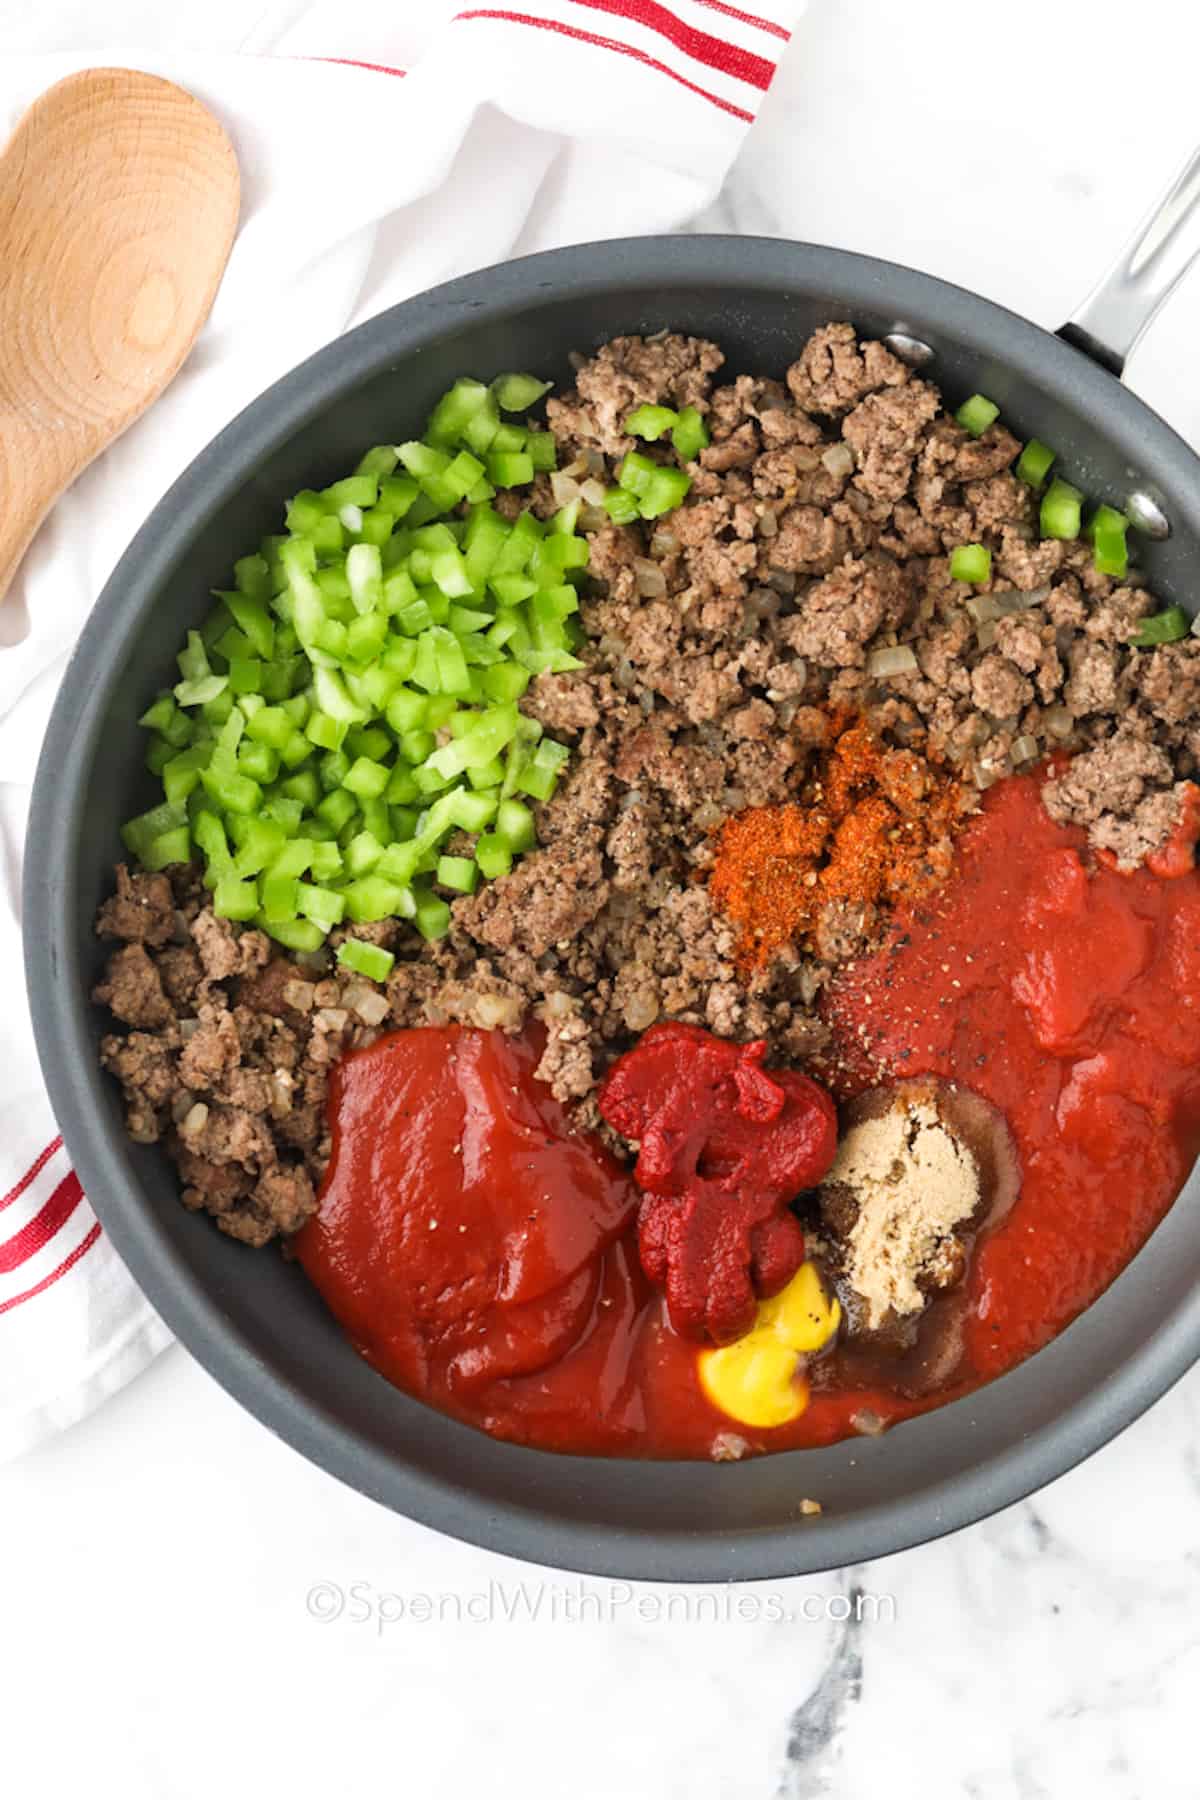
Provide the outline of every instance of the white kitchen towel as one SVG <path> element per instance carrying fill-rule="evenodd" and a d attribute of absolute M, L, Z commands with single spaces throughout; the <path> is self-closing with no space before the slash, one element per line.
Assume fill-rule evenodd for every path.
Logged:
<path fill-rule="evenodd" d="M 11 57 L 0 68 L 0 128 L 7 130 L 41 91 L 81 66 L 141 67 L 182 83 L 211 107 L 233 138 L 243 174 L 243 210 L 238 238 L 210 320 L 183 372 L 159 403 L 79 480 L 44 525 L 0 614 L 0 963 L 8 998 L 0 1023 L 0 1348 L 0 1461 L 82 1417 L 139 1371 L 170 1338 L 114 1254 L 71 1169 L 39 1078 L 24 997 L 20 950 L 20 871 L 29 789 L 46 720 L 69 649 L 117 557 L 168 484 L 236 412 L 304 356 L 388 305 L 469 268 L 561 243 L 682 228 L 713 199 L 770 82 L 803 0 L 753 0 L 750 10 L 715 0 L 518 0 L 518 8 L 455 6 L 436 0 L 382 9 L 379 49 L 337 40 L 335 10 L 327 1 L 305 9 L 271 57 L 149 56 L 121 47 L 105 55 Z"/>

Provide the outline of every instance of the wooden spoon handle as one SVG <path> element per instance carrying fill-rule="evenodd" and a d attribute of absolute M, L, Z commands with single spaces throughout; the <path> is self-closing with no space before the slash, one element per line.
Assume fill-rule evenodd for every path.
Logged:
<path fill-rule="evenodd" d="M 95 454 L 79 441 L 82 434 L 63 419 L 54 419 L 52 428 L 40 432 L 22 415 L 0 411 L 0 602 L 6 594 L 15 573 L 38 528 L 74 475 Z"/>

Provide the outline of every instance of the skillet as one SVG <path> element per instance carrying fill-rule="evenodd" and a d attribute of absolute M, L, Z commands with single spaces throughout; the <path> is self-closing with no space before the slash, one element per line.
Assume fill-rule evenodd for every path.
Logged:
<path fill-rule="evenodd" d="M 1118 379 L 1132 344 L 1200 249 L 1199 154 L 1072 320 L 1055 335 L 964 289 L 861 255 L 767 238 L 689 236 L 621 240 L 564 249 L 476 272 L 398 306 L 324 349 L 257 399 L 199 456 L 150 515 L 103 590 L 64 677 L 36 774 L 23 899 L 27 979 L 41 1062 L 66 1145 L 105 1230 L 166 1322 L 217 1381 L 302 1454 L 385 1505 L 452 1534 L 531 1561 L 614 1577 L 722 1581 L 811 1573 L 891 1553 L 970 1523 L 1034 1491 L 1110 1440 L 1165 1391 L 1200 1355 L 1200 1176 L 1195 1174 L 1153 1237 L 1108 1291 L 1052 1345 L 992 1385 L 882 1437 L 723 1465 L 589 1460 L 502 1445 L 431 1411 L 387 1384 L 358 1358 L 297 1268 L 274 1255 L 252 1256 L 177 1203 L 175 1178 L 162 1153 L 126 1139 L 115 1089 L 97 1066 L 102 1019 L 87 999 L 103 958 L 91 926 L 119 851 L 118 824 L 151 801 L 136 720 L 236 555 L 275 526 L 284 495 L 333 480 L 370 444 L 417 433 L 433 401 L 458 376 L 525 366 L 569 382 L 571 351 L 588 352 L 612 335 L 671 327 L 718 340 L 730 371 L 780 375 L 816 326 L 847 317 L 866 335 L 891 338 L 942 387 L 951 406 L 975 390 L 990 395 L 1015 433 L 1055 445 L 1062 474 L 1092 498 L 1125 507 L 1146 529 L 1136 554 L 1157 594 L 1194 612 L 1193 572 L 1200 564 L 1200 459 Z M 823 1502 L 820 1518 L 798 1516 L 804 1496 Z"/>

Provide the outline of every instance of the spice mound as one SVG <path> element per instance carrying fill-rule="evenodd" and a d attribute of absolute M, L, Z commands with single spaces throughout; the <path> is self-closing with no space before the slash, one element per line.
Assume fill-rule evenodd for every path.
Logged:
<path fill-rule="evenodd" d="M 672 1022 L 654 1027 L 611 1068 L 598 1094 L 600 1112 L 609 1125 L 639 1145 L 634 1177 L 643 1195 L 638 1217 L 639 1255 L 647 1277 L 665 1290 L 672 1326 L 686 1336 L 724 1343 L 743 1335 L 754 1323 L 757 1300 L 780 1292 L 804 1258 L 804 1234 L 789 1205 L 799 1192 L 816 1184 L 834 1161 L 837 1126 L 834 1105 L 825 1090 L 795 1070 L 765 1070 L 766 1041 L 737 1045 L 716 1038 L 700 1027 Z"/>
<path fill-rule="evenodd" d="M 974 802 L 951 772 L 917 749 L 884 746 L 865 721 L 845 712 L 811 709 L 823 742 L 798 801 L 746 810 L 727 822 L 717 836 L 709 889 L 712 902 L 740 929 L 739 961 L 746 970 L 767 965 L 784 948 L 811 950 L 822 961 L 846 960 L 878 939 L 889 906 L 923 897 L 946 879 L 953 861 L 952 835 Z"/>
<path fill-rule="evenodd" d="M 902 1324 L 922 1312 L 933 1295 L 958 1284 L 966 1270 L 970 1236 L 985 1217 L 994 1219 L 1011 1205 L 1019 1186 L 1018 1158 L 1006 1125 L 996 1110 L 975 1094 L 930 1079 L 874 1090 L 847 1108 L 847 1128 L 819 1196 L 823 1224 L 835 1234 L 840 1258 L 839 1283 L 852 1331 L 873 1333 Z"/>

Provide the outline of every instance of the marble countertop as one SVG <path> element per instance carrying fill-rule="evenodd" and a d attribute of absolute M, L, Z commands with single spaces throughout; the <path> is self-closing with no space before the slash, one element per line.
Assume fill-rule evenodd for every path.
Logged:
<path fill-rule="evenodd" d="M 837 1575 L 748 1586 L 736 1610 L 725 1594 L 559 1578 L 448 1540 L 379 1509 L 302 1461 L 240 1410 L 179 1348 L 86 1423 L 0 1474 L 5 1550 L 0 1615 L 4 1788 L 26 1800 L 85 1792 L 99 1800 L 207 1800 L 215 1792 L 313 1797 L 389 1788 L 435 1800 L 569 1792 L 574 1800 L 798 1800 L 964 1796 L 972 1800 L 1172 1800 L 1200 1792 L 1192 1744 L 1200 1655 L 1200 1376 L 1193 1373 L 1116 1443 L 1030 1501 L 940 1543 Z M 871 251 L 957 279 L 1051 326 L 1060 324 L 1192 144 L 1198 26 L 1174 0 L 1144 0 L 1136 16 L 1107 0 L 1053 7 L 1022 0 L 997 8 L 924 0 L 902 13 L 878 0 L 812 0 L 761 118 L 719 200 L 696 228 L 784 234 Z M 219 0 L 188 10 L 152 0 L 44 0 L 34 12 L 0 7 L 0 49 L 85 49 L 115 42 L 267 50 L 303 16 L 335 8 Z M 1200 273 L 1172 301 L 1130 369 L 1130 383 L 1194 441 L 1200 438 L 1200 373 L 1193 348 Z M 380 53 L 359 18 L 342 53 Z"/>

